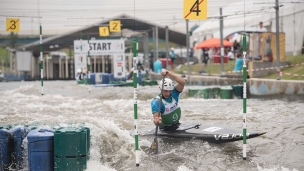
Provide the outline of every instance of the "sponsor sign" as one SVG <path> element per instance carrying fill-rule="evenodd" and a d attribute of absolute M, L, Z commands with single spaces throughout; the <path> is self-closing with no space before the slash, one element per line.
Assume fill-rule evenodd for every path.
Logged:
<path fill-rule="evenodd" d="M 243 134 L 220 134 L 218 135 L 214 135 L 215 139 L 218 140 L 224 140 L 235 139 L 239 139 L 243 138 Z M 250 136 L 250 132 L 249 134 L 248 132 L 246 137 L 248 138 Z"/>
<path fill-rule="evenodd" d="M 113 57 L 114 65 L 114 77 L 117 78 L 125 78 L 125 55 L 123 54 L 119 54 L 121 55 L 113 55 L 114 59 Z"/>

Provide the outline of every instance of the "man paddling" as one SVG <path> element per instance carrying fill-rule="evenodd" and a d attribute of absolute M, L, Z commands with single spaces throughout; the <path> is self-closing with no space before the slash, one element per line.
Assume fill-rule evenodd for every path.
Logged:
<path fill-rule="evenodd" d="M 161 93 L 154 98 L 153 99 L 151 103 L 151 105 L 153 116 L 155 126 L 158 122 L 160 125 L 159 124 L 160 129 L 169 130 L 173 130 L 177 129 L 179 125 L 179 121 L 181 117 L 181 110 L 179 106 L 178 107 L 179 97 L 180 93 L 184 90 L 185 80 L 181 77 L 170 71 L 166 70 L 162 70 L 161 75 L 169 77 L 176 81 L 177 83 L 175 86 L 172 80 L 168 78 L 164 78 L 164 82 L 162 79 L 159 83 L 159 87 L 161 91 L 162 87 L 163 87 L 162 96 L 162 101 L 160 113 L 161 113 L 161 117 L 158 117 L 158 113 L 160 104 L 160 97 Z"/>

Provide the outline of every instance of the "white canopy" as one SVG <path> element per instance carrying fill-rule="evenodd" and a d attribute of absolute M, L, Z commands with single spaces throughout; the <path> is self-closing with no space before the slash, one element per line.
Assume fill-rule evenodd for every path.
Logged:
<path fill-rule="evenodd" d="M 224 23 L 223 36 L 226 37 L 231 34 L 237 32 L 244 31 L 244 25 L 245 27 L 245 31 L 254 30 L 258 27 L 260 21 L 264 23 L 264 27 L 266 27 L 268 32 L 276 32 L 275 4 L 275 0 L 270 1 L 258 0 L 246 0 L 244 5 L 244 0 L 233 0 L 227 5 L 222 8 L 222 15 L 225 16 L 223 23 Z M 288 54 L 297 54 L 301 53 L 304 37 L 304 1 L 296 1 L 292 3 L 288 0 L 279 0 L 279 5 L 282 5 L 279 9 L 279 17 L 280 15 L 279 24 L 279 31 L 285 33 L 285 52 Z M 220 23 L 218 18 L 219 14 L 219 9 L 218 12 L 215 16 L 208 16 L 208 20 L 207 20 L 196 29 L 193 33 L 190 42 L 200 42 L 208 38 L 213 37 L 220 38 L 220 33 L 219 31 L 220 27 Z"/>

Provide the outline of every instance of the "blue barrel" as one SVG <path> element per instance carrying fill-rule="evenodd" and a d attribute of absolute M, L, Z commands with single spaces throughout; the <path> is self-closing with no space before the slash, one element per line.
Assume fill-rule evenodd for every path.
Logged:
<path fill-rule="evenodd" d="M 109 74 L 107 73 L 102 73 L 102 77 L 101 75 L 102 79 L 102 84 L 109 84 Z"/>
<path fill-rule="evenodd" d="M 54 153 L 54 132 L 53 130 L 43 129 L 36 129 L 31 131 L 30 131 L 27 137 L 28 141 L 28 160 L 29 170 L 32 171 L 52 171 L 54 168 L 54 157 L 53 159 Z"/>
<path fill-rule="evenodd" d="M 12 168 L 17 169 L 21 169 L 22 165 L 22 151 L 23 153 L 22 143 L 24 139 L 29 131 L 30 130 L 26 127 L 19 126 L 10 130 L 10 131 L 12 134 L 12 142 L 13 140 L 12 147 Z"/>
<path fill-rule="evenodd" d="M 90 83 L 91 85 L 95 85 L 96 84 L 95 77 L 95 73 L 91 73 L 90 76 Z"/>
<path fill-rule="evenodd" d="M 111 72 L 109 75 L 109 82 L 114 81 L 115 81 L 114 76 L 113 72 L 112 74 Z"/>
<path fill-rule="evenodd" d="M 0 161 L 0 170 L 2 171 L 6 171 L 10 165 L 11 163 L 11 134 L 8 130 L 0 128 Z"/>

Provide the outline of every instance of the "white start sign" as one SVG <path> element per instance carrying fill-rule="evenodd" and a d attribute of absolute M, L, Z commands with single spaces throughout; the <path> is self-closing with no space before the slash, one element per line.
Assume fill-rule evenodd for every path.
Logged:
<path fill-rule="evenodd" d="M 91 55 L 104 55 L 119 54 L 124 53 L 124 49 L 125 49 L 124 45 L 124 41 L 123 39 L 120 39 L 116 40 L 90 40 L 88 44 L 88 41 L 80 40 L 75 40 L 74 43 L 74 54 L 87 53 L 89 50 Z"/>
<path fill-rule="evenodd" d="M 77 73 L 77 70 L 81 70 L 81 71 L 86 73 L 87 72 L 88 56 L 88 51 L 92 56 L 96 55 L 105 57 L 105 55 L 113 56 L 112 57 L 112 63 L 114 67 L 114 77 L 117 78 L 124 78 L 125 76 L 125 44 L 123 39 L 117 39 L 115 40 L 90 40 L 89 42 L 84 40 L 75 40 L 74 43 L 74 52 L 75 56 L 74 60 L 75 66 L 75 73 Z"/>

